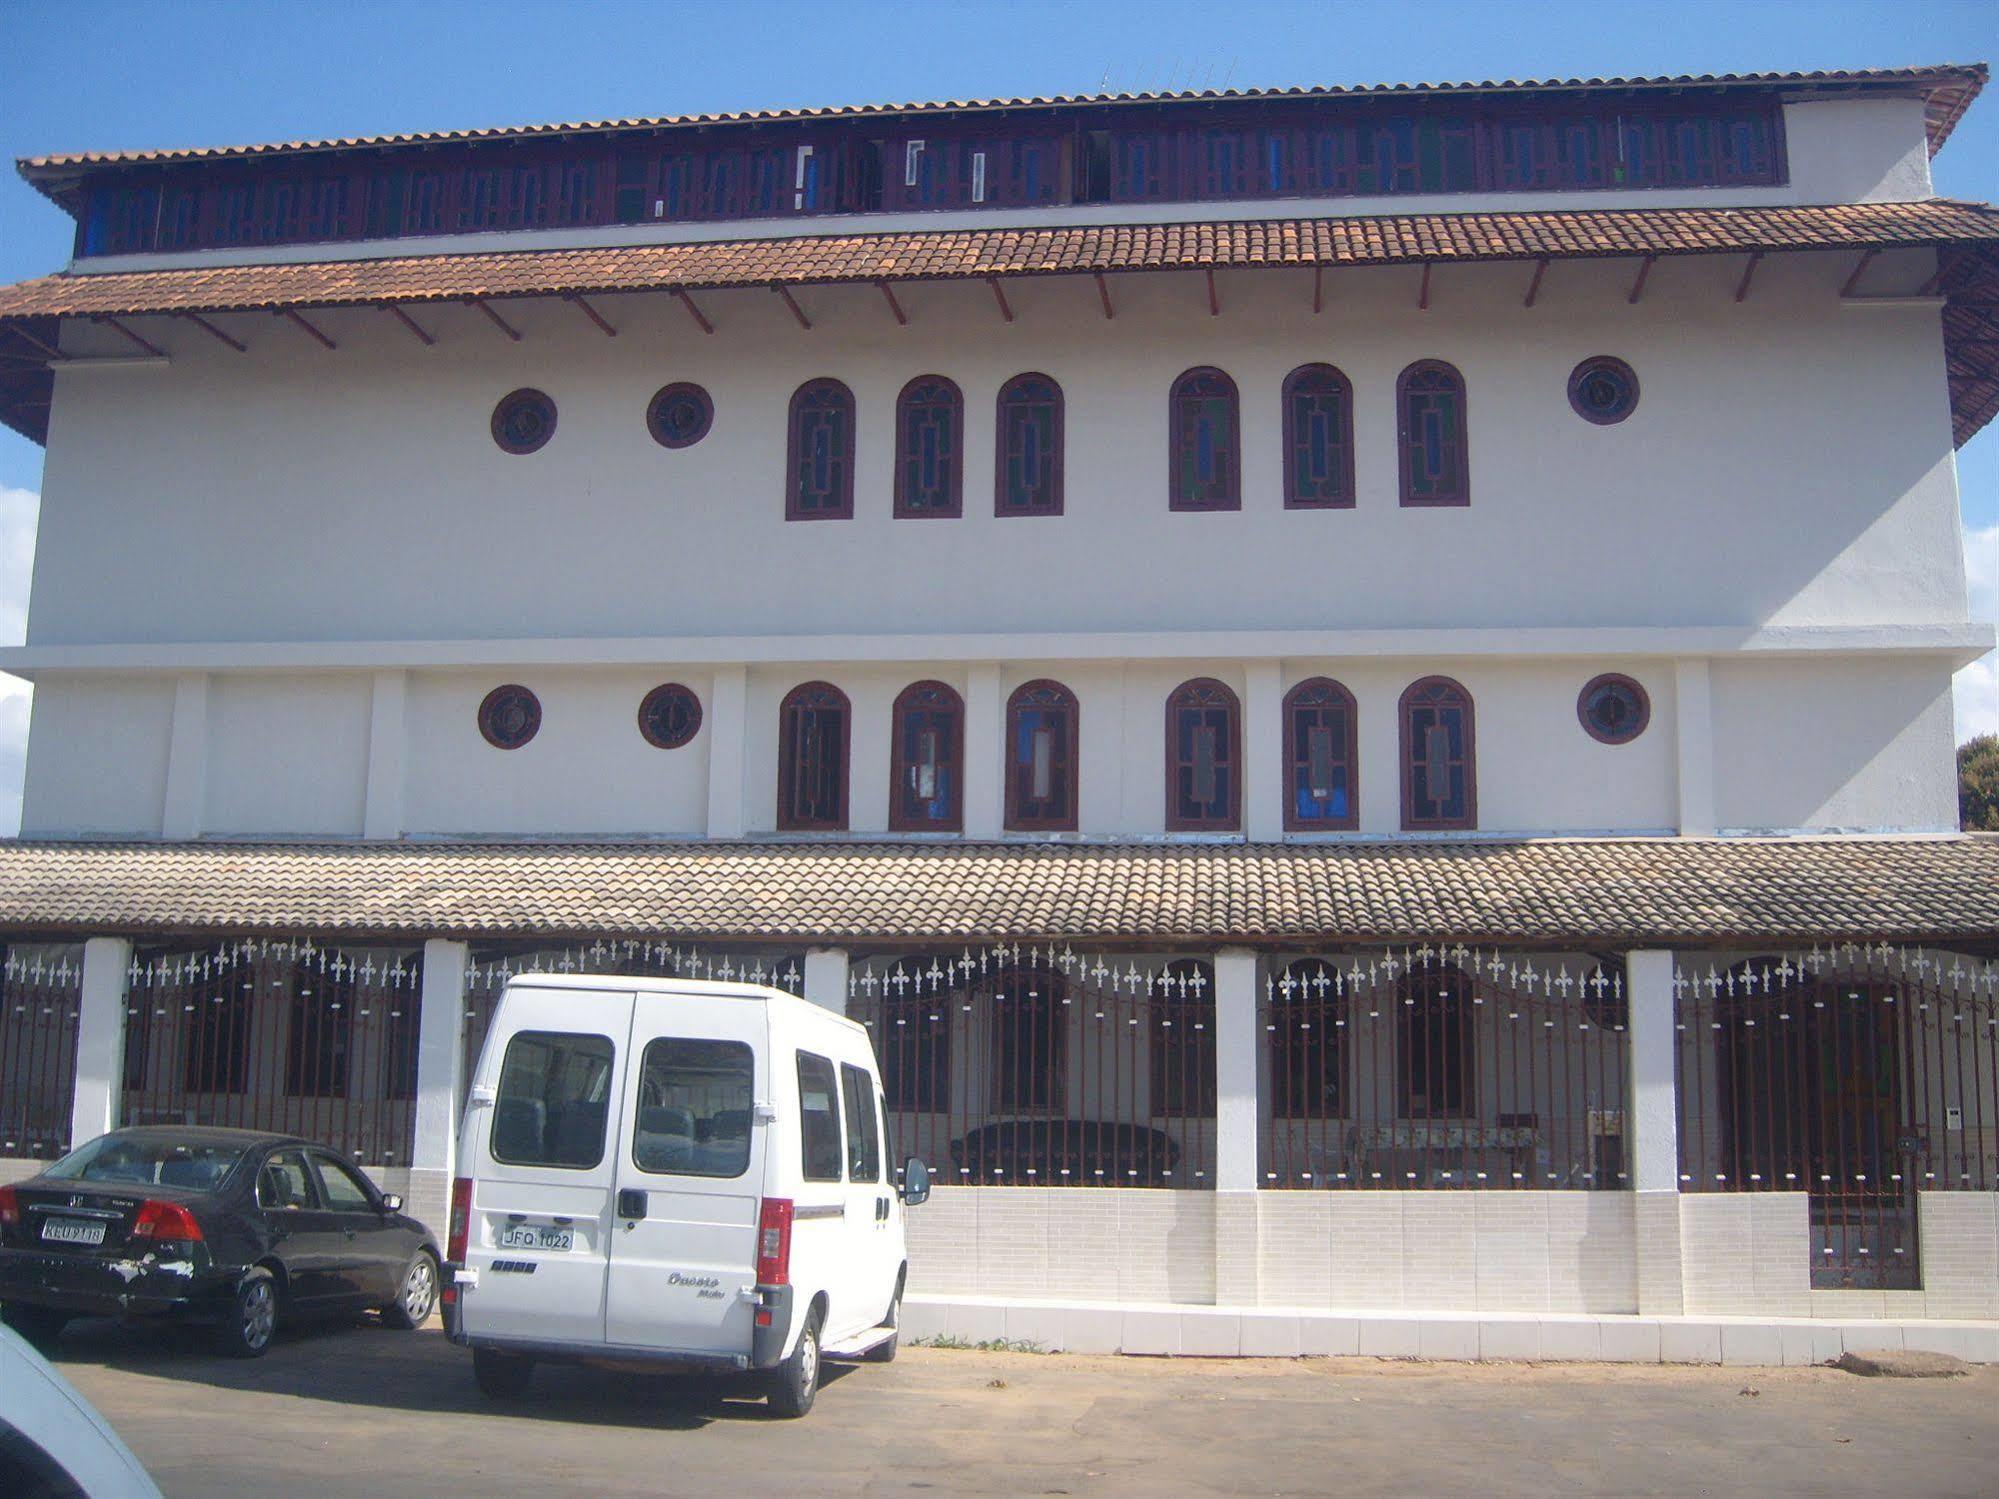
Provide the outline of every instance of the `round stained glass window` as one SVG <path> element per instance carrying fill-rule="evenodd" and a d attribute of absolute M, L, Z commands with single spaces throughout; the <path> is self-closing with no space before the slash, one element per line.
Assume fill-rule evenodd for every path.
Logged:
<path fill-rule="evenodd" d="M 535 737 L 541 721 L 541 707 L 533 691 L 517 684 L 509 684 L 495 688 L 483 699 L 478 711 L 478 723 L 482 734 L 491 745 L 504 750 L 518 749 Z"/>
<path fill-rule="evenodd" d="M 652 398 L 647 411 L 647 428 L 656 441 L 670 449 L 686 448 L 701 440 L 708 432 L 712 423 L 713 407 L 708 393 L 699 385 L 683 382 L 665 385 Z"/>
<path fill-rule="evenodd" d="M 1622 421 L 1632 413 L 1639 399 L 1639 385 L 1635 373 L 1628 364 L 1611 356 L 1596 356 L 1578 364 L 1570 377 L 1568 391 L 1572 407 L 1584 419 L 1596 424 L 1612 424 Z"/>
<path fill-rule="evenodd" d="M 502 398 L 495 408 L 491 420 L 491 430 L 495 441 L 504 451 L 514 454 L 527 454 L 537 451 L 549 441 L 555 430 L 557 421 L 556 408 L 550 397 L 535 389 L 519 389 Z"/>
<path fill-rule="evenodd" d="M 1592 679 L 1583 689 L 1578 700 L 1578 715 L 1583 727 L 1594 738 L 1609 745 L 1627 743 L 1643 732 L 1649 721 L 1649 699 L 1643 687 L 1633 679 L 1619 674 L 1605 674 Z"/>
<path fill-rule="evenodd" d="M 678 748 L 688 743 L 700 728 L 702 712 L 698 699 L 691 689 L 679 684 L 669 683 L 657 687 L 647 694 L 639 709 L 638 722 L 641 733 L 648 743 L 662 749 Z"/>

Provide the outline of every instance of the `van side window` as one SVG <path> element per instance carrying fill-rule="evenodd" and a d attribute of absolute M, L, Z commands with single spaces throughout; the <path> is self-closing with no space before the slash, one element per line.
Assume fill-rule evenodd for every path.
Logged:
<path fill-rule="evenodd" d="M 877 1127 L 873 1086 L 865 1069 L 849 1064 L 841 1064 L 841 1077 L 847 1136 L 848 1176 L 851 1182 L 873 1183 L 880 1181 L 880 1139 Z"/>
<path fill-rule="evenodd" d="M 658 1037 L 649 1042 L 643 1054 L 633 1139 L 633 1164 L 645 1172 L 733 1178 L 741 1175 L 749 1163 L 753 1072 L 752 1049 L 743 1042 Z"/>
<path fill-rule="evenodd" d="M 603 1035 L 524 1031 L 510 1038 L 504 1059 L 491 1125 L 490 1148 L 493 1159 L 506 1164 L 591 1169 L 603 1159 L 614 1050 L 612 1041 Z"/>
<path fill-rule="evenodd" d="M 829 1059 L 801 1051 L 797 1055 L 803 1178 L 808 1181 L 841 1181 L 842 1139 L 834 1066 Z"/>

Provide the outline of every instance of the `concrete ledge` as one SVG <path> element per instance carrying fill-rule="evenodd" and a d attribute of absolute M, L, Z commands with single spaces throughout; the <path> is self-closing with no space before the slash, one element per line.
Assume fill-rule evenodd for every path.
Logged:
<path fill-rule="evenodd" d="M 1911 1350 L 1950 1355 L 1970 1363 L 1999 1363 L 1999 1321 L 1863 1320 L 1783 1318 L 1340 1310 L 1047 1300 L 932 1295 L 907 1297 L 902 1307 L 902 1328 L 905 1339 L 1028 1343 L 1048 1351 L 1221 1357 L 1362 1355 L 1447 1361 L 1592 1361 L 1780 1366 L 1822 1365 L 1850 1352 Z"/>

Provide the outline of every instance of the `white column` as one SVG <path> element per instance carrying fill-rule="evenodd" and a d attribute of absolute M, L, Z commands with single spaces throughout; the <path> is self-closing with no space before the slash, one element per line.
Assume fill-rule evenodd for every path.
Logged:
<path fill-rule="evenodd" d="M 205 809 L 209 678 L 204 674 L 183 674 L 176 679 L 169 745 L 161 835 L 167 839 L 184 840 L 198 837 L 202 833 Z"/>
<path fill-rule="evenodd" d="M 740 838 L 745 828 L 743 783 L 746 746 L 746 667 L 737 665 L 718 667 L 713 675 L 707 718 L 709 760 L 707 835 L 711 838 Z"/>
<path fill-rule="evenodd" d="M 1675 1065 L 1676 1038 L 1673 989 L 1674 957 L 1668 950 L 1631 951 L 1627 960 L 1631 1096 L 1625 1146 L 1634 1191 L 1679 1191 Z"/>
<path fill-rule="evenodd" d="M 455 1170 L 455 1145 L 464 1081 L 461 1068 L 465 981 L 470 952 L 465 942 L 433 938 L 424 944 L 419 1021 L 415 1136 L 411 1169 L 438 1172 L 448 1180 Z"/>
<path fill-rule="evenodd" d="M 1714 749 L 1710 671 L 1706 657 L 1676 660 L 1675 675 L 1679 831 L 1684 837 L 1713 835 L 1717 824 L 1714 781 Z"/>
<path fill-rule="evenodd" d="M 373 674 L 363 836 L 372 840 L 398 839 L 403 833 L 405 739 L 406 671 L 381 671 Z"/>
<path fill-rule="evenodd" d="M 1250 662 L 1245 671 L 1242 744 L 1244 763 L 1239 769 L 1245 792 L 1245 831 L 1252 842 L 1276 842 L 1283 836 L 1282 731 L 1282 678 L 1281 661 Z"/>
<path fill-rule="evenodd" d="M 1232 948 L 1219 951 L 1215 958 L 1217 1112 L 1216 1188 L 1221 1191 L 1253 1191 L 1258 1185 L 1259 1127 L 1256 953 L 1247 949 Z"/>
<path fill-rule="evenodd" d="M 998 838 L 1002 831 L 1004 796 L 1004 706 L 1001 695 L 1001 669 L 998 663 L 977 663 L 968 668 L 965 712 L 964 777 L 964 831 L 967 838 L 987 840 Z"/>
<path fill-rule="evenodd" d="M 842 1015 L 847 1012 L 849 956 L 846 950 L 835 948 L 811 948 L 806 954 L 803 974 L 805 999 Z"/>
<path fill-rule="evenodd" d="M 128 971 L 132 950 L 130 942 L 120 938 L 94 937 L 86 940 L 83 951 L 70 1144 L 73 1148 L 116 1127 L 122 1083 Z"/>

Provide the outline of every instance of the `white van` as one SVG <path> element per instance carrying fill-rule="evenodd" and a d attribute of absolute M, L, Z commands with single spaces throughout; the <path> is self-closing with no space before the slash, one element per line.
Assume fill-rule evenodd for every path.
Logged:
<path fill-rule="evenodd" d="M 899 1191 L 889 1159 L 886 1111 L 873 1050 L 862 1026 L 790 994 L 744 984 L 531 974 L 513 978 L 500 999 L 467 1095 L 450 1217 L 444 1315 L 451 1340 L 471 1347 L 478 1387 L 498 1399 L 521 1394 L 537 1361 L 764 1372 L 773 1411 L 799 1417 L 812 1406 L 822 1357 L 892 1359 L 906 1267 L 904 1209 L 928 1196 L 928 1171 L 912 1158 Z"/>

